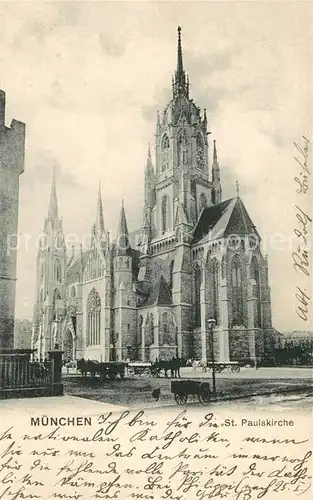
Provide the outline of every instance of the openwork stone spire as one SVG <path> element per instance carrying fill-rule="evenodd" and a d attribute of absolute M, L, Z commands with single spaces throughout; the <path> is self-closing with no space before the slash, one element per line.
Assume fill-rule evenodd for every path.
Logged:
<path fill-rule="evenodd" d="M 182 47 L 181 32 L 182 30 L 180 26 L 178 26 L 178 37 L 177 60 L 177 68 L 175 73 L 175 77 L 173 85 L 173 93 L 174 97 L 181 95 L 188 97 L 189 91 L 189 82 L 186 78 L 186 75 L 183 66 L 183 58 Z"/>

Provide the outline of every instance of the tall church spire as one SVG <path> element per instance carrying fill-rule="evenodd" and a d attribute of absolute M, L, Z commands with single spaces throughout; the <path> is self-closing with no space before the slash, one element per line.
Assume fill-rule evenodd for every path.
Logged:
<path fill-rule="evenodd" d="M 96 223 L 96 230 L 101 234 L 105 233 L 104 232 L 104 225 L 103 210 L 101 192 L 101 181 L 99 181 L 98 197 L 97 204 Z"/>
<path fill-rule="evenodd" d="M 181 32 L 182 30 L 180 26 L 178 26 L 178 36 L 177 59 L 177 68 L 175 74 L 175 78 L 173 88 L 174 97 L 177 97 L 179 95 L 185 95 L 188 97 L 189 86 L 189 82 L 186 82 L 186 77 L 185 72 L 183 66 L 183 58 L 182 47 Z"/>
<path fill-rule="evenodd" d="M 125 210 L 124 206 L 124 202 L 122 199 L 122 205 L 121 209 L 119 222 L 117 236 L 117 244 L 116 242 L 117 250 L 117 255 L 128 255 L 130 252 L 130 246 L 129 235 L 127 225 Z"/>
<path fill-rule="evenodd" d="M 53 170 L 52 186 L 51 187 L 50 199 L 48 213 L 48 217 L 53 220 L 57 220 L 58 218 L 58 207 L 56 191 L 55 166 Z"/>
<path fill-rule="evenodd" d="M 183 67 L 183 57 L 182 52 L 181 33 L 181 28 L 182 27 L 178 26 L 178 41 L 177 60 L 177 77 L 183 77 L 184 72 Z"/>
<path fill-rule="evenodd" d="M 214 144 L 213 147 L 213 163 L 216 164 L 217 164 L 217 155 L 216 140 L 214 140 L 213 143 Z"/>

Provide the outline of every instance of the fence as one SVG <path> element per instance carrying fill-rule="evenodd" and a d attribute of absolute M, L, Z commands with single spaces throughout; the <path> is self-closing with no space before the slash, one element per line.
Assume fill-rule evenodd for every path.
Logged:
<path fill-rule="evenodd" d="M 36 361 L 30 361 L 30 353 L 33 351 L 13 351 L 9 352 L 0 352 L 0 399 L 59 395 L 63 394 L 63 386 L 61 383 L 61 368 L 62 352 L 58 351 L 50 351 L 50 360 L 43 363 Z"/>

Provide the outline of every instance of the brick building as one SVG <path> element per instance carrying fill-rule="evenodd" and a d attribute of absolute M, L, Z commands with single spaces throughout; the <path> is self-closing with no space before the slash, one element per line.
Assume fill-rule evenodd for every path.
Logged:
<path fill-rule="evenodd" d="M 45 237 L 37 257 L 37 286 L 32 343 L 43 356 L 56 341 L 61 344 L 67 358 L 84 358 L 104 360 L 138 359 L 143 360 L 166 359 L 176 356 L 207 360 L 211 357 L 209 336 L 208 319 L 215 318 L 214 345 L 216 358 L 223 361 L 263 357 L 265 339 L 271 330 L 271 304 L 267 260 L 261 254 L 260 237 L 238 193 L 234 198 L 223 200 L 216 141 L 210 146 L 206 112 L 201 112 L 189 95 L 189 80 L 184 69 L 180 27 L 178 33 L 177 66 L 172 83 L 172 98 L 162 113 L 157 115 L 155 137 L 155 155 L 153 159 L 149 148 L 145 172 L 145 200 L 143 210 L 143 221 L 136 244 L 130 244 L 124 205 L 122 206 L 116 241 L 112 243 L 104 225 L 101 194 L 99 189 L 95 221 L 91 231 L 91 246 L 87 249 L 81 249 L 79 255 L 67 255 L 62 224 L 58 211 L 55 178 L 52 186 L 49 210 L 44 226 Z"/>
<path fill-rule="evenodd" d="M 5 106 L 6 108 L 5 92 L 0 89 L 0 348 L 13 348 L 14 344 L 14 324 L 15 300 L 17 245 L 18 210 L 19 192 L 19 176 L 24 170 L 25 128 L 24 124 L 13 119 L 10 127 L 5 126 Z"/>

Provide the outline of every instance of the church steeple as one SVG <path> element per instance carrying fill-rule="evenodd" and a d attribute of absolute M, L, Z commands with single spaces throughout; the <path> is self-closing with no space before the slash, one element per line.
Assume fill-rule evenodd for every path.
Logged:
<path fill-rule="evenodd" d="M 222 198 L 222 191 L 220 177 L 220 169 L 219 165 L 217 151 L 216 142 L 214 139 L 213 144 L 213 154 L 212 175 L 212 181 L 213 185 L 212 196 L 212 200 L 213 204 L 221 202 Z"/>
<path fill-rule="evenodd" d="M 177 59 L 177 68 L 175 73 L 175 77 L 173 85 L 173 93 L 174 97 L 181 95 L 185 95 L 188 99 L 189 89 L 189 79 L 187 82 L 186 76 L 183 65 L 183 55 L 182 48 L 181 31 L 182 31 L 180 26 L 178 26 L 178 36 Z"/>
<path fill-rule="evenodd" d="M 117 250 L 117 255 L 121 256 L 130 254 L 130 247 L 129 236 L 126 218 L 125 210 L 124 206 L 124 202 L 122 199 L 122 205 L 121 209 L 119 222 L 117 234 L 117 244 L 116 242 Z"/>
<path fill-rule="evenodd" d="M 58 207 L 56 191 L 55 166 L 53 170 L 52 186 L 51 187 L 50 199 L 48 213 L 48 218 L 49 218 L 54 221 L 58 219 Z"/>
<path fill-rule="evenodd" d="M 99 181 L 98 197 L 97 204 L 96 223 L 96 230 L 101 234 L 105 233 L 104 232 L 104 225 L 103 210 L 101 192 L 101 182 Z"/>

